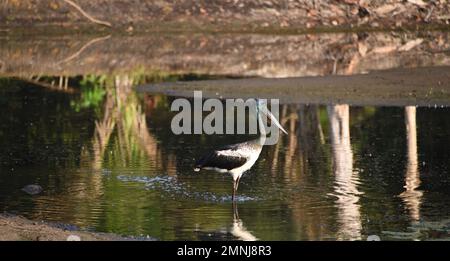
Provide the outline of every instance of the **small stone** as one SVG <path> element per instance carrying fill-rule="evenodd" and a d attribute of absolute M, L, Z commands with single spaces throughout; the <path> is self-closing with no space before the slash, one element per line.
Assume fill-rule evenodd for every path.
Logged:
<path fill-rule="evenodd" d="M 81 241 L 81 238 L 79 236 L 75 235 L 69 235 L 66 240 L 67 241 Z"/>
<path fill-rule="evenodd" d="M 316 10 L 312 9 L 308 11 L 307 16 L 309 17 L 313 17 L 318 15 L 318 12 Z"/>
<path fill-rule="evenodd" d="M 280 24 L 280 27 L 288 27 L 289 25 L 290 24 L 286 21 L 282 21 Z"/>
<path fill-rule="evenodd" d="M 381 241 L 380 237 L 376 235 L 370 235 L 367 237 L 367 241 Z"/>
<path fill-rule="evenodd" d="M 43 190 L 43 188 L 39 185 L 33 184 L 29 184 L 31 185 L 27 185 L 21 189 L 21 190 L 30 195 L 36 195 L 42 192 Z"/>

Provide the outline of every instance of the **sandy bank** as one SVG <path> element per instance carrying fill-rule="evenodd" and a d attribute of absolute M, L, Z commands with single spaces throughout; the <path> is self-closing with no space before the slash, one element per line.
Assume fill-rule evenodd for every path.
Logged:
<path fill-rule="evenodd" d="M 123 237 L 115 234 L 107 233 L 99 233 L 76 230 L 66 228 L 69 226 L 62 224 L 50 223 L 42 221 L 32 221 L 22 217 L 8 214 L 0 214 L 0 241 L 66 241 L 69 236 L 78 236 L 83 241 L 99 241 L 112 240 L 116 241 L 127 240 L 153 240 L 150 238 L 139 238 Z"/>

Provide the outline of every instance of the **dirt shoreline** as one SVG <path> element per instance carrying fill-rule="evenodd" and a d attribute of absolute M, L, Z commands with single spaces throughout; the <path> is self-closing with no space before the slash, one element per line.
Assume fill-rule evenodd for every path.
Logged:
<path fill-rule="evenodd" d="M 285 104 L 349 104 L 353 106 L 406 106 L 410 105 L 431 107 L 450 106 L 450 67 L 426 67 L 410 69 L 397 69 L 373 72 L 368 74 L 361 74 L 348 76 L 332 75 L 321 77 L 297 77 L 277 79 L 273 78 L 258 78 L 211 80 L 165 83 L 160 83 L 137 86 L 137 92 L 160 93 L 176 96 L 192 97 L 195 90 L 201 90 L 204 98 L 255 98 L 255 94 L 260 98 L 276 98 Z"/>
<path fill-rule="evenodd" d="M 81 241 L 117 241 L 140 240 L 155 240 L 154 238 L 142 237 L 143 238 L 125 237 L 110 233 L 103 233 L 83 231 L 81 230 L 68 229 L 69 226 L 64 224 L 59 224 L 42 221 L 33 221 L 20 216 L 2 213 L 4 214 L 0 214 L 0 241 L 68 241 L 69 235 L 73 239 L 75 235 L 79 237 Z"/>
<path fill-rule="evenodd" d="M 428 1 L 416 0 L 388 0 L 384 1 L 350 0 L 335 1 L 331 0 L 318 0 L 314 1 L 296 0 L 283 1 L 269 0 L 255 0 L 251 1 L 239 0 L 202 1 L 186 0 L 177 1 L 173 0 L 146 1 L 142 0 L 129 1 L 123 0 L 62 1 L 58 0 L 35 1 L 30 0 L 9 0 L 0 4 L 0 27 L 4 31 L 13 30 L 44 28 L 48 26 L 81 31 L 107 31 L 116 30 L 129 32 L 138 31 L 201 31 L 276 32 L 302 32 L 309 29 L 318 30 L 353 30 L 359 28 L 366 30 L 370 28 L 391 30 L 397 28 L 435 27 L 448 28 L 450 23 L 450 6 L 447 0 Z M 78 8 L 69 3 L 74 3 Z"/>

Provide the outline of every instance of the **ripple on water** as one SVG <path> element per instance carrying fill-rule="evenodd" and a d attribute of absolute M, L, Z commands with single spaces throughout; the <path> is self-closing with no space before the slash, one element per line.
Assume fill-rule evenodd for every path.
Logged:
<path fill-rule="evenodd" d="M 133 182 L 142 183 L 145 185 L 145 189 L 150 190 L 159 190 L 163 192 L 162 196 L 169 197 L 172 199 L 179 199 L 181 198 L 195 200 L 199 200 L 211 202 L 228 202 L 232 201 L 232 197 L 229 195 L 218 195 L 212 192 L 206 191 L 192 191 L 186 186 L 182 183 L 177 180 L 176 177 L 168 176 L 158 176 L 154 177 L 142 176 L 134 176 L 120 175 L 116 178 L 123 182 Z M 236 196 L 236 201 L 240 202 L 255 201 L 260 200 L 260 198 L 241 195 Z"/>

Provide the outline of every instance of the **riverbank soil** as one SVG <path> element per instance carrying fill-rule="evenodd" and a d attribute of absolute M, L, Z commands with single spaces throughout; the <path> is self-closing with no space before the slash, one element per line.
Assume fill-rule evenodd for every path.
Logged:
<path fill-rule="evenodd" d="M 50 26 L 69 28 L 87 28 L 91 30 L 110 28 L 115 29 L 123 29 L 129 32 L 135 31 L 160 30 L 164 31 L 175 30 L 230 31 L 280 31 L 327 30 L 362 28 L 388 29 L 401 28 L 413 28 L 421 26 L 447 28 L 450 22 L 450 2 L 446 0 L 425 1 L 421 0 L 389 0 L 381 1 L 359 0 L 286 0 L 282 1 L 274 0 L 221 0 L 217 1 L 171 0 L 148 1 L 142 0 L 129 1 L 125 0 L 93 0 L 89 1 L 71 0 L 48 0 L 44 1 L 26 0 L 8 0 L 0 2 L 0 27 L 7 27 L 35 28 Z"/>
<path fill-rule="evenodd" d="M 97 233 L 74 230 L 69 230 L 63 227 L 65 225 L 57 224 L 53 224 L 41 221 L 32 221 L 22 217 L 8 214 L 0 214 L 0 241 L 64 241 L 76 238 L 77 235 L 81 241 L 93 241 L 116 240 L 128 240 L 128 239 L 114 234 L 104 233 Z"/>

